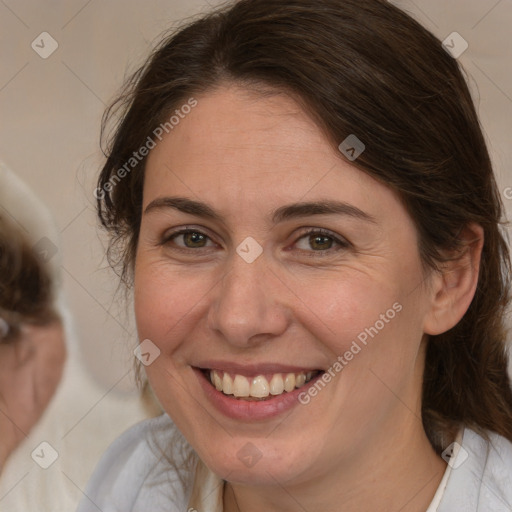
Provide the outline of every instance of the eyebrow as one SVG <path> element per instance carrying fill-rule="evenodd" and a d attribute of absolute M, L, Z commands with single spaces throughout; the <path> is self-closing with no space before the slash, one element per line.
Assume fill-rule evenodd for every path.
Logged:
<path fill-rule="evenodd" d="M 294 203 L 280 207 L 271 213 L 272 222 L 275 224 L 288 220 L 316 215 L 325 215 L 334 214 L 347 216 L 371 223 L 377 224 L 377 220 L 373 216 L 354 206 L 344 202 L 329 200 L 324 201 L 302 202 Z M 226 223 L 224 217 L 217 211 L 206 203 L 200 202 L 183 197 L 161 197 L 152 201 L 144 210 L 144 215 L 152 211 L 166 209 L 174 209 L 184 213 L 207 219 L 213 220 Z"/>

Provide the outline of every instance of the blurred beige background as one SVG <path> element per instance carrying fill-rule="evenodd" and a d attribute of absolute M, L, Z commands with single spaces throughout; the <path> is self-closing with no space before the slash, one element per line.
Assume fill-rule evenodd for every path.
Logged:
<path fill-rule="evenodd" d="M 104 259 L 104 246 L 96 228 L 93 191 L 96 176 L 102 161 L 99 145 L 99 128 L 102 113 L 121 85 L 125 75 L 141 64 L 160 34 L 178 21 L 220 2 L 199 0 L 67 0 L 0 0 L 0 158 L 36 192 L 54 216 L 58 233 L 54 242 L 59 246 L 69 333 L 70 355 L 65 376 L 58 394 L 42 422 L 11 460 L 0 482 L 0 511 L 73 511 L 96 461 L 111 441 L 130 425 L 156 412 L 142 404 L 133 381 L 133 349 L 136 343 L 130 305 L 124 304 L 122 293 L 115 295 L 118 282 Z M 507 210 L 512 213 L 512 41 L 508 34 L 512 23 L 512 2 L 508 0 L 402 0 L 395 2 L 414 16 L 443 40 L 456 30 L 470 45 L 459 59 L 467 70 L 494 162 Z M 47 471 L 38 467 L 29 455 L 43 441 L 49 442 L 59 454 L 59 458 Z M 59 46 L 50 56 L 51 44 Z"/>

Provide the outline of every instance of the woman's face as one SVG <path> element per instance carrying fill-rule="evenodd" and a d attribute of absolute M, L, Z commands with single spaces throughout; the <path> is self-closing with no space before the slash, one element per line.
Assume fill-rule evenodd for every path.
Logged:
<path fill-rule="evenodd" d="M 226 480 L 265 485 L 296 483 L 331 472 L 341 464 L 354 468 L 362 454 L 377 454 L 382 443 L 397 443 L 403 433 L 421 428 L 420 404 L 425 320 L 431 308 L 432 296 L 424 280 L 414 224 L 394 192 L 354 167 L 341 153 L 333 149 L 319 129 L 289 96 L 262 97 L 232 86 L 196 98 L 197 103 L 152 150 L 148 158 L 144 186 L 143 212 L 135 269 L 135 306 L 139 337 L 159 347 L 149 351 L 147 374 L 158 399 L 205 463 Z"/>

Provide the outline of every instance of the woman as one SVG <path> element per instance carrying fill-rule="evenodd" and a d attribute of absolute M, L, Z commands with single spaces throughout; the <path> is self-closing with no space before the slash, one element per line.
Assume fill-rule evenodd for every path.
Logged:
<path fill-rule="evenodd" d="M 54 395 L 61 378 L 66 357 L 66 351 L 63 325 L 56 308 L 57 277 L 55 268 L 40 253 L 47 247 L 49 252 L 49 239 L 45 238 L 35 248 L 27 235 L 28 230 L 20 228 L 22 222 L 13 222 L 5 207 L 5 198 L 1 196 L 0 231 L 0 474 L 10 455 L 27 436 L 42 415 Z M 33 227 L 39 224 L 45 213 L 40 208 L 37 212 L 40 218 L 31 220 L 30 215 L 39 205 L 23 183 L 0 162 L 0 181 L 2 188 L 2 196 L 6 193 L 12 196 L 10 201 L 26 201 L 21 217 Z M 32 203 L 27 207 L 27 200 Z"/>
<path fill-rule="evenodd" d="M 110 447 L 90 483 L 80 510 L 144 511 L 360 510 L 455 511 L 509 510 L 512 505 L 512 392 L 508 375 L 503 320 L 509 297 L 509 254 L 500 230 L 501 204 L 475 109 L 459 66 L 436 38 L 400 10 L 381 0 L 242 0 L 194 22 L 163 42 L 130 83 L 117 105 L 124 107 L 96 191 L 101 222 L 112 234 L 125 281 L 133 287 L 140 348 L 136 353 L 166 414 L 135 427 Z"/>

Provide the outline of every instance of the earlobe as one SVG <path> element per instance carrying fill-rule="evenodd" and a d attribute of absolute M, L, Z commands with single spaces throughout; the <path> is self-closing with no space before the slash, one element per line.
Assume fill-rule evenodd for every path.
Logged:
<path fill-rule="evenodd" d="M 462 245 L 455 254 L 448 255 L 448 261 L 441 263 L 439 271 L 433 276 L 431 306 L 425 318 L 424 327 L 424 333 L 431 335 L 437 335 L 447 331 L 455 326 L 465 314 L 470 305 L 475 293 L 478 281 L 481 257 L 484 241 L 484 230 L 480 225 L 471 223 L 464 228 L 459 236 Z"/>

